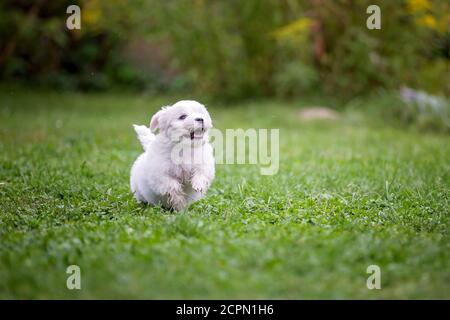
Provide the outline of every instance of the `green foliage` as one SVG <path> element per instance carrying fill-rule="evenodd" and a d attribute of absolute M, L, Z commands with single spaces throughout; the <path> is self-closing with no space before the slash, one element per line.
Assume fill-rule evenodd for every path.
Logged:
<path fill-rule="evenodd" d="M 449 226 L 449 164 L 450 146 L 448 137 L 389 128 L 370 114 L 357 118 L 352 111 L 332 123 L 299 122 L 296 114 L 308 101 L 296 106 L 271 102 L 236 104 L 233 109 L 212 104 L 208 107 L 219 129 L 243 127 L 280 128 L 280 170 L 276 176 L 261 176 L 256 166 L 217 165 L 217 176 L 206 198 L 179 214 L 136 204 L 129 190 L 129 168 L 141 150 L 130 123 L 148 123 L 150 114 L 174 97 L 159 99 L 123 94 L 40 93 L 10 89 L 0 92 L 0 255 L 0 298 L 173 298 L 276 298 L 447 299 L 450 275 Z M 82 290 L 66 290 L 66 269 L 71 263 L 81 266 Z M 366 289 L 367 265 L 379 264 L 382 274 L 382 290 Z M 376 108 L 381 96 L 369 101 Z"/>
<path fill-rule="evenodd" d="M 310 66 L 304 64 L 300 62 L 295 62 L 283 66 L 281 70 L 275 74 L 275 86 L 277 90 L 277 94 L 282 97 L 293 96 L 298 96 L 302 94 L 311 92 L 318 87 L 319 79 L 318 75 L 315 69 Z"/>
<path fill-rule="evenodd" d="M 323 0 L 319 1 L 237 0 L 224 1 L 196 0 L 164 1 L 150 0 L 128 1 L 124 0 L 104 1 L 95 0 L 61 1 L 25 1 L 5 0 L 0 5 L 0 62 L 3 66 L 0 72 L 0 80 L 25 80 L 54 87 L 81 89 L 104 89 L 119 85 L 157 92 L 171 91 L 196 93 L 228 99 L 248 98 L 262 96 L 298 96 L 310 91 L 338 95 L 347 99 L 379 89 L 396 89 L 405 85 L 440 94 L 448 94 L 448 71 L 450 40 L 448 30 L 449 2 L 437 0 L 405 0 L 379 1 L 381 12 L 381 30 L 370 30 L 366 28 L 367 8 L 374 1 Z M 80 4 L 82 12 L 82 30 L 70 31 L 65 28 L 65 9 L 70 4 Z M 133 49 L 133 60 L 128 54 L 130 43 L 142 44 Z"/>
<path fill-rule="evenodd" d="M 273 89 L 269 80 L 275 68 L 275 51 L 274 40 L 269 38 L 269 34 L 280 22 L 281 9 L 277 1 L 259 1 L 251 0 L 246 2 L 238 1 L 219 2 L 215 1 L 179 1 L 170 5 L 159 4 L 162 15 L 162 20 L 158 27 L 163 34 L 172 39 L 174 58 L 177 65 L 188 73 L 192 83 L 196 86 L 199 91 L 227 98 L 255 96 L 273 93 Z"/>
<path fill-rule="evenodd" d="M 0 43 L 0 62 L 6 66 L 0 70 L 0 79 L 23 81 L 27 83 L 62 89 L 72 89 L 101 90 L 109 88 L 114 84 L 121 85 L 142 87 L 147 79 L 136 68 L 126 74 L 131 68 L 128 62 L 123 59 L 122 49 L 127 42 L 130 35 L 141 33 L 140 25 L 143 15 L 139 10 L 139 5 L 145 4 L 141 1 L 134 1 L 132 5 L 128 6 L 126 1 L 119 0 L 107 2 L 81 0 L 77 1 L 34 1 L 36 2 L 7 0 L 2 2 L 0 12 L 0 33 L 2 41 Z M 66 25 L 66 8 L 73 4 L 78 5 L 82 8 L 81 13 L 81 30 L 67 30 Z"/>

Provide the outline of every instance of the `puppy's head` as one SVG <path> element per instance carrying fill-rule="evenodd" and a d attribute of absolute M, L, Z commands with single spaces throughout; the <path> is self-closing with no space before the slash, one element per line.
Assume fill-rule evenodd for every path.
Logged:
<path fill-rule="evenodd" d="M 212 120 L 205 106 L 196 101 L 190 100 L 182 100 L 171 106 L 164 107 L 153 116 L 150 123 L 150 129 L 154 132 L 158 131 L 175 143 L 182 142 L 188 142 L 196 145 L 208 142 L 208 132 L 212 127 Z"/>

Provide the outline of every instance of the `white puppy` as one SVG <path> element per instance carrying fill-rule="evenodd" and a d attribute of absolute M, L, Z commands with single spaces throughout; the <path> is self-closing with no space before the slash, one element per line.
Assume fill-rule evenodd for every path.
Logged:
<path fill-rule="evenodd" d="M 181 210 L 190 203 L 199 199 L 206 193 L 214 177 L 215 173 L 213 150 L 209 142 L 208 130 L 213 126 L 209 113 L 203 105 L 195 101 L 189 100 L 182 100 L 171 106 L 164 107 L 153 116 L 150 123 L 150 127 L 134 125 L 134 128 L 143 147 L 145 152 L 139 156 L 132 166 L 130 180 L 131 190 L 138 201 L 155 205 L 160 204 L 166 208 Z"/>

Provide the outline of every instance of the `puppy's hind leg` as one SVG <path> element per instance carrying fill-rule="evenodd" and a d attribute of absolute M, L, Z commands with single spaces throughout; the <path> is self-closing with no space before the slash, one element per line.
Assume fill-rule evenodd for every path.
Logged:
<path fill-rule="evenodd" d="M 147 201 L 142 195 L 139 191 L 137 191 L 137 190 L 133 192 L 135 199 L 140 203 L 147 203 Z"/>

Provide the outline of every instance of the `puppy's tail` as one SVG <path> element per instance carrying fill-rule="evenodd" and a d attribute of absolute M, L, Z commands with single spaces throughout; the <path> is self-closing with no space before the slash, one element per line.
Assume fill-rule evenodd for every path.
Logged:
<path fill-rule="evenodd" d="M 151 142 L 155 140 L 155 136 L 148 127 L 147 127 L 143 125 L 136 125 L 134 124 L 133 126 L 139 140 L 144 150 L 145 151 L 146 151 Z"/>

